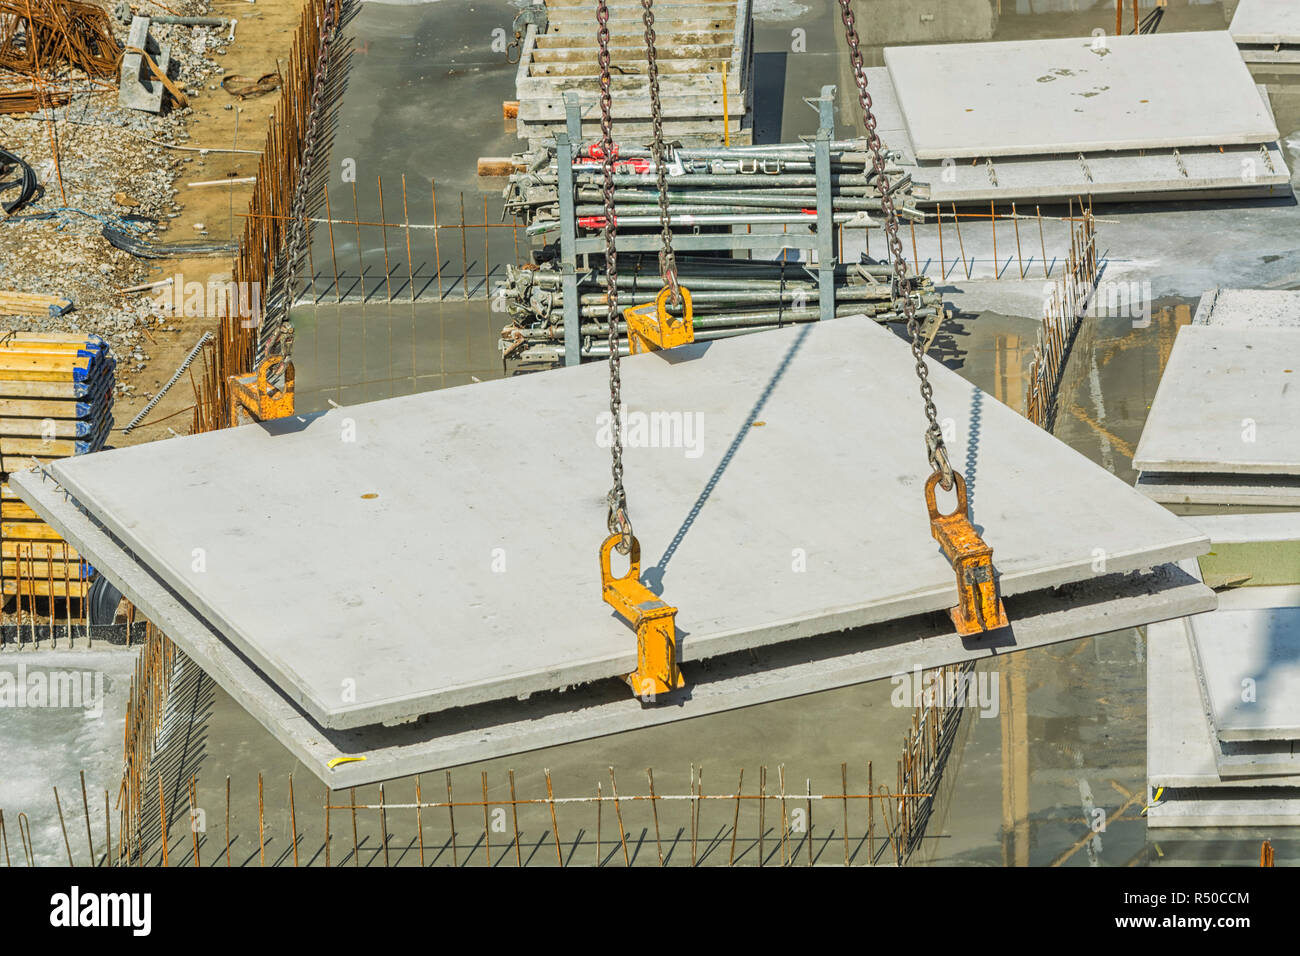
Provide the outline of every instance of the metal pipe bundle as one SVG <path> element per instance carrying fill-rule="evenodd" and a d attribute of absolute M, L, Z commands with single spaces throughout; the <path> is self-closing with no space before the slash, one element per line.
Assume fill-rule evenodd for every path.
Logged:
<path fill-rule="evenodd" d="M 677 258 L 681 283 L 691 291 L 696 340 L 705 340 L 818 320 L 820 295 L 816 271 L 802 263 L 681 254 Z M 531 360 L 560 360 L 563 356 L 565 302 L 561 272 L 552 261 L 537 267 L 507 267 L 507 280 L 499 293 L 512 322 L 502 330 L 500 346 L 506 357 L 525 357 Z M 880 322 L 903 321 L 901 307 L 889 265 L 872 262 L 837 266 L 833 274 L 837 317 L 864 314 Z M 601 259 L 594 257 L 589 271 L 579 277 L 578 288 L 581 346 L 584 359 L 605 355 L 607 296 Z M 652 301 L 662 286 L 656 257 L 650 254 L 620 254 L 619 310 Z M 907 280 L 907 293 L 912 296 L 922 322 L 938 321 L 943 315 L 942 298 L 929 278 L 912 276 Z M 680 308 L 669 306 L 670 314 L 681 315 Z M 626 333 L 626 324 L 619 322 L 619 332 Z"/>
<path fill-rule="evenodd" d="M 813 143 L 675 150 L 668 161 L 667 191 L 673 227 L 694 230 L 703 226 L 728 227 L 742 225 L 788 226 L 815 222 L 816 184 Z M 516 157 L 524 171 L 513 173 L 504 191 L 505 213 L 524 219 L 529 234 L 555 239 L 560 228 L 556 150 L 552 148 Z M 866 228 L 879 222 L 863 214 L 880 210 L 880 196 L 863 139 L 832 143 L 831 190 L 835 223 Z M 620 229 L 652 229 L 658 225 L 658 195 L 654 164 L 647 149 L 621 148 L 616 158 L 614 181 Z M 593 234 L 603 226 L 603 169 L 589 149 L 572 163 L 578 236 Z M 910 179 L 900 168 L 889 166 L 890 190 L 900 217 L 923 222 L 925 216 L 915 208 Z"/>

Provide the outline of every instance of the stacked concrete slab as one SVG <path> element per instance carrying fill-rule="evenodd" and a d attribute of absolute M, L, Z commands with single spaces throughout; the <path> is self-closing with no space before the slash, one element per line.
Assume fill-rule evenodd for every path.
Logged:
<path fill-rule="evenodd" d="M 919 197 L 938 203 L 1045 202 L 1083 196 L 1130 200 L 1222 196 L 1290 195 L 1289 174 L 1266 93 L 1253 81 L 1228 32 L 1202 32 L 899 47 L 885 49 L 885 67 L 867 71 L 884 141 L 911 166 Z"/>
<path fill-rule="evenodd" d="M 1229 28 L 1229 32 L 1239 48 L 1243 58 L 1247 63 L 1278 64 L 1300 63 L 1300 5 L 1291 0 L 1241 0 Z"/>
<path fill-rule="evenodd" d="M 691 146 L 751 143 L 752 139 L 752 0 L 660 0 L 654 6 L 659 85 L 665 140 Z M 599 139 L 598 72 L 596 30 L 592 5 L 584 0 L 546 0 L 544 17 L 539 12 L 525 31 L 516 79 L 519 138 L 529 140 L 529 149 L 543 148 L 566 123 L 564 93 L 575 90 L 583 110 L 582 126 L 584 143 Z M 651 113 L 642 4 L 637 0 L 610 0 L 611 97 L 616 139 L 641 146 L 651 141 Z"/>
<path fill-rule="evenodd" d="M 1217 505 L 1237 504 L 1300 507 L 1300 360 L 1300 292 L 1253 290 L 1214 290 L 1203 296 L 1193 323 L 1180 329 L 1134 456 L 1139 490 L 1164 504 Z"/>
<path fill-rule="evenodd" d="M 1216 516 L 1189 519 L 1209 535 L 1215 552 L 1256 548 L 1253 559 L 1238 558 L 1242 586 L 1221 593 L 1217 611 L 1148 627 L 1148 773 L 1154 804 L 1147 813 L 1151 827 L 1300 826 L 1300 586 L 1300 575 L 1288 575 L 1289 584 L 1255 583 L 1278 579 L 1274 556 L 1300 552 L 1300 513 Z M 1211 572 L 1207 557 L 1201 558 L 1208 581 Z"/>
<path fill-rule="evenodd" d="M 908 345 L 863 316 L 630 358 L 623 363 L 628 495 L 644 555 L 641 578 L 675 606 L 689 693 L 648 707 L 633 699 L 619 678 L 636 664 L 635 635 L 601 600 L 596 555 L 604 533 L 609 451 L 607 371 L 594 365 L 440 391 L 103 453 L 16 477 L 17 491 L 324 781 L 341 787 L 675 720 L 1190 614 L 1213 608 L 1213 592 L 1172 564 L 1206 550 L 1205 536 L 939 364 L 929 364 L 936 402 L 957 433 L 949 448 L 973 484 L 973 518 L 991 546 L 1013 627 L 976 641 L 957 638 L 943 610 L 957 603 L 954 573 L 933 542 L 924 501 L 923 419 Z M 511 484 L 525 472 L 548 504 L 528 507 Z"/>

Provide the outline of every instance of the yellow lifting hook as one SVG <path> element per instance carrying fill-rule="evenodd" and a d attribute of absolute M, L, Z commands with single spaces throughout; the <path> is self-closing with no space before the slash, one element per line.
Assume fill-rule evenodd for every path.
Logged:
<path fill-rule="evenodd" d="M 937 540 L 956 573 L 959 603 L 948 611 L 958 633 L 963 636 L 973 636 L 1008 626 L 1008 620 L 1001 600 L 992 562 L 992 548 L 985 543 L 970 521 L 965 480 L 959 473 L 953 473 L 957 497 L 957 509 L 948 515 L 939 514 L 935 499 L 935 488 L 942 476 L 936 471 L 927 481 L 925 492 L 933 537 Z"/>
<path fill-rule="evenodd" d="M 294 368 L 291 360 L 269 355 L 248 375 L 229 376 L 228 381 L 229 406 L 231 425 L 238 425 L 253 422 L 263 422 L 294 415 Z M 282 362 L 284 367 L 284 388 L 277 389 L 270 384 L 269 377 L 277 365 Z"/>
<path fill-rule="evenodd" d="M 628 340 L 630 353 L 674 348 L 694 341 L 693 314 L 691 294 L 685 287 L 678 285 L 682 303 L 682 318 L 676 321 L 667 311 L 667 303 L 672 293 L 672 286 L 665 286 L 653 302 L 624 309 L 624 319 L 627 325 L 629 334 Z"/>
<path fill-rule="evenodd" d="M 614 577 L 611 570 L 611 552 L 623 538 L 622 534 L 612 534 L 604 541 L 600 550 L 602 598 L 635 628 L 637 639 L 638 669 L 624 677 L 635 695 L 644 700 L 685 687 L 685 681 L 678 667 L 675 627 L 676 608 L 663 601 L 640 582 L 640 546 L 636 536 L 631 536 L 628 573 L 619 579 Z"/>

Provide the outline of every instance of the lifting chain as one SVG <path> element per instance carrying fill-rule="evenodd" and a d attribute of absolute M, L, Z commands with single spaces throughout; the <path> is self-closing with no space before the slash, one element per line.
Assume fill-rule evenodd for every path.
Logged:
<path fill-rule="evenodd" d="M 885 218 L 885 229 L 894 275 L 894 283 L 901 300 L 927 421 L 926 442 L 929 463 L 945 491 L 952 490 L 954 483 L 954 473 L 948 457 L 924 360 L 925 353 L 914 300 L 908 288 L 906 263 L 899 234 L 898 219 L 886 171 L 886 163 L 872 107 L 856 23 L 850 0 L 838 0 L 844 26 L 878 189 Z"/>
<path fill-rule="evenodd" d="M 609 10 L 607 0 L 597 0 L 597 29 L 600 96 L 604 213 L 603 237 L 605 246 L 605 257 L 611 427 L 612 487 L 607 496 L 607 527 L 611 535 L 621 535 L 616 548 L 620 554 L 627 555 L 632 551 L 633 531 L 629 516 L 623 478 L 623 463 L 620 358 L 619 354 L 617 276 L 616 227 L 614 196 L 614 171 L 615 149 L 612 136 L 612 107 L 609 38 Z"/>
<path fill-rule="evenodd" d="M 680 298 L 670 225 L 669 201 L 667 194 L 665 152 L 657 67 L 656 49 L 655 16 L 652 8 L 653 0 L 642 0 L 647 59 L 648 66 L 647 71 L 651 107 L 653 136 L 652 153 L 656 174 L 661 234 L 661 247 L 659 253 L 659 266 L 665 288 L 671 289 L 671 301 L 674 306 L 680 305 Z"/>
<path fill-rule="evenodd" d="M 965 477 L 953 470 L 944 443 L 926 367 L 915 303 L 907 284 L 907 268 L 898 231 L 898 219 L 887 176 L 885 159 L 873 110 L 851 0 L 838 0 L 844 26 L 883 212 L 892 265 L 895 297 L 900 296 L 927 421 L 926 440 L 928 458 L 932 471 L 924 487 L 931 532 L 956 573 L 958 604 L 948 611 L 959 635 L 971 638 L 1006 627 L 1009 623 L 1001 597 L 991 549 L 971 522 Z M 956 492 L 957 508 L 947 515 L 940 512 L 935 501 L 935 485 Z"/>

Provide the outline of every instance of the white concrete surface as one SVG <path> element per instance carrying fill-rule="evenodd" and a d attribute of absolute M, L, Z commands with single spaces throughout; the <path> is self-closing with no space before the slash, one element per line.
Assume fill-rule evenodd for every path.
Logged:
<path fill-rule="evenodd" d="M 856 630 L 814 642 L 794 642 L 713 659 L 707 670 L 693 672 L 691 693 L 669 706 L 643 707 L 613 682 L 594 683 L 559 694 L 545 693 L 445 712 L 398 726 L 323 730 L 152 574 L 133 559 L 50 480 L 29 473 L 14 480 L 28 502 L 50 516 L 52 524 L 100 567 L 134 604 L 323 782 L 334 788 L 355 786 L 801 695 L 959 661 L 979 659 L 1209 610 L 1216 597 L 1194 577 L 1194 562 L 1162 566 L 1150 572 L 1103 576 L 1076 585 L 1008 598 L 1013 627 L 993 641 L 963 641 L 955 637 L 943 615 L 924 615 Z M 330 769 L 333 759 L 359 757 L 337 765 Z"/>
<path fill-rule="evenodd" d="M 596 551 L 604 532 L 608 453 L 596 440 L 608 390 L 604 366 L 593 365 L 334 410 L 324 415 L 153 443 L 54 464 L 49 471 L 129 549 L 323 726 L 354 726 L 580 683 L 631 671 L 636 657 L 633 633 L 599 598 Z M 865 319 L 847 319 L 625 361 L 623 394 L 635 420 L 675 412 L 697 422 L 699 442 L 682 447 L 629 447 L 626 460 L 631 512 L 644 549 L 643 577 L 677 607 L 685 662 L 947 608 L 956 602 L 953 572 L 931 537 L 922 492 L 925 474 L 922 413 L 907 343 Z M 1204 553 L 1204 536 L 942 366 L 930 364 L 940 416 L 952 419 L 954 461 L 971 461 L 973 518 L 991 545 L 1006 596 L 1093 578 L 1100 560 L 1111 574 Z"/>
<path fill-rule="evenodd" d="M 1300 507 L 1300 477 L 1283 476 L 1221 475 L 1202 475 L 1178 473 L 1157 474 L 1141 473 L 1136 483 L 1136 489 L 1160 504 L 1239 505 L 1281 507 Z"/>
<path fill-rule="evenodd" d="M 1233 791 L 1213 790 L 1195 790 L 1171 794 L 1158 805 L 1150 808 L 1146 815 L 1148 827 L 1155 828 L 1190 827 L 1257 827 L 1300 826 L 1300 788 L 1260 788 Z"/>
<path fill-rule="evenodd" d="M 1300 607 L 1220 610 L 1191 620 L 1191 627 L 1200 678 L 1204 687 L 1214 732 L 1221 741 L 1300 740 Z"/>
<path fill-rule="evenodd" d="M 967 159 L 918 160 L 888 68 L 868 68 L 868 81 L 881 139 L 890 150 L 898 151 L 916 184 L 915 194 L 919 200 L 942 203 L 1050 201 L 1089 195 L 1099 201 L 1224 196 L 1289 197 L 1292 193 L 1287 159 L 1279 143 L 1096 152 L 1068 155 L 1043 154 L 1020 156 L 981 157 L 974 165 Z M 1272 115 L 1265 87 L 1257 87 L 1267 112 Z"/>
<path fill-rule="evenodd" d="M 1235 12 L 1228 31 L 1236 43 L 1257 44 L 1291 44 L 1300 43 L 1300 5 L 1293 0 L 1241 0 Z"/>
<path fill-rule="evenodd" d="M 1144 472 L 1165 475 L 1172 473 L 1293 476 L 1300 473 L 1300 329 L 1262 328 L 1246 334 L 1239 329 L 1192 325 L 1180 329 L 1134 456 L 1134 466 Z"/>
<path fill-rule="evenodd" d="M 1227 289 L 1215 288 L 1202 295 L 1193 319 L 1193 324 L 1230 328 L 1256 329 L 1277 327 L 1288 328 L 1300 328 L 1300 291 L 1253 289 Z"/>
<path fill-rule="evenodd" d="M 1296 541 L 1300 539 L 1300 512 L 1275 512 L 1255 514 L 1228 514 L 1189 516 L 1184 519 L 1209 537 L 1212 544 L 1243 544 Z"/>
<path fill-rule="evenodd" d="M 1227 779 L 1224 750 L 1211 732 L 1195 668 L 1186 618 L 1150 624 L 1147 628 L 1147 772 L 1151 788 L 1215 788 L 1251 786 L 1300 786 L 1300 779 L 1293 770 L 1276 772 L 1273 764 L 1257 764 L 1249 774 L 1234 774 L 1240 779 Z"/>
<path fill-rule="evenodd" d="M 886 48 L 884 55 L 918 160 L 922 160 L 1265 143 L 1278 139 L 1278 131 L 1231 36 L 1226 31 L 1094 37 Z"/>

